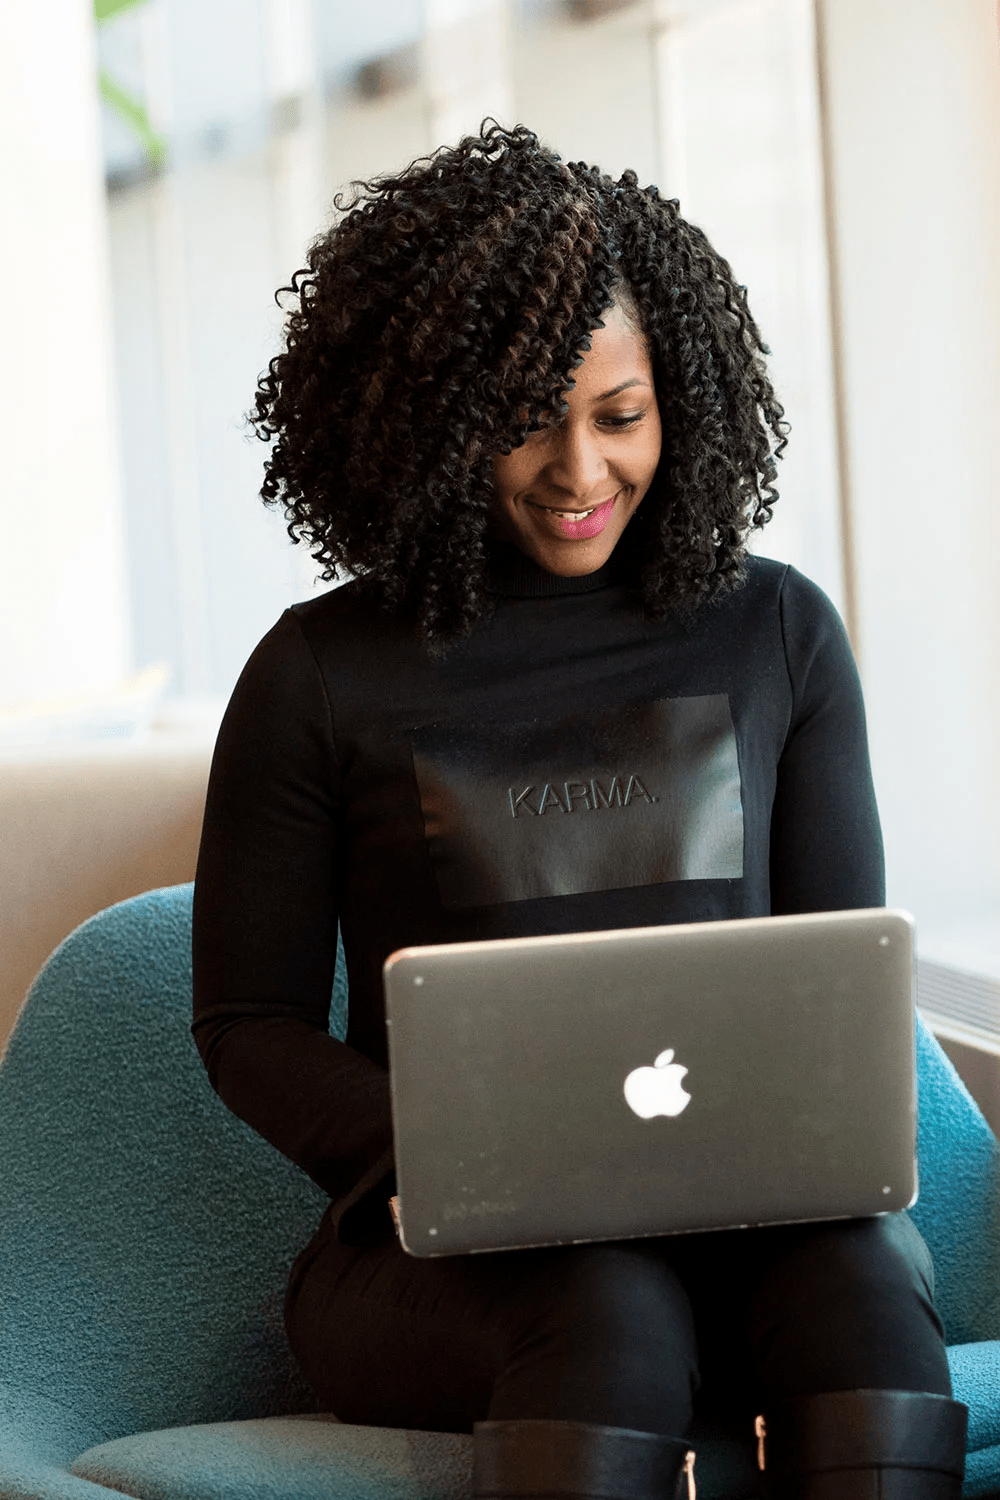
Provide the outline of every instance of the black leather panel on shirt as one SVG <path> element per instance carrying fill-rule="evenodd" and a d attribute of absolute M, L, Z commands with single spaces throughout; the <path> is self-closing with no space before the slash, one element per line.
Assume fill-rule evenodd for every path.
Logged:
<path fill-rule="evenodd" d="M 562 720 L 424 727 L 411 731 L 411 746 L 431 861 L 445 908 L 473 907 L 686 880 L 740 878 L 743 872 L 743 812 L 736 742 L 727 694 L 649 701 L 575 714 Z"/>

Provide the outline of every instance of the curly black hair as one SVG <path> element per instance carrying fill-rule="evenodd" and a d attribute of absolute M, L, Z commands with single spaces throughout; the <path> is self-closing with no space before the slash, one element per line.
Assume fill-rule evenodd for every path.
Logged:
<path fill-rule="evenodd" d="M 393 175 L 354 185 L 351 201 L 334 200 L 342 215 L 308 250 L 307 264 L 277 296 L 291 295 L 285 346 L 259 381 L 251 422 L 260 438 L 273 443 L 261 492 L 265 503 L 283 505 L 292 539 L 306 541 L 328 580 L 343 570 L 375 580 L 389 606 L 410 605 L 431 645 L 464 634 L 490 610 L 485 545 L 492 495 L 492 455 L 509 452 L 561 411 L 591 334 L 616 295 L 638 320 L 649 347 L 664 434 L 660 467 L 629 530 L 638 542 L 635 581 L 643 606 L 654 619 L 733 587 L 744 577 L 747 533 L 770 519 L 776 468 L 788 431 L 762 358 L 768 352 L 729 266 L 677 208 L 627 170 L 617 182 L 584 163 L 565 163 L 523 125 L 507 130 L 488 120 L 479 132 Z"/>

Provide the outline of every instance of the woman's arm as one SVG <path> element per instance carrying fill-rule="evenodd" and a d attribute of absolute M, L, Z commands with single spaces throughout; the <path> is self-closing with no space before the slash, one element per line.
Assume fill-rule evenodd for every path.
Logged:
<path fill-rule="evenodd" d="M 330 710 L 321 676 L 293 613 L 287 612 L 253 654 L 239 680 L 219 734 L 209 786 L 194 900 L 194 1035 L 212 1084 L 229 1108 L 305 1170 L 333 1199 L 353 1199 L 391 1174 L 391 1122 L 387 1071 L 328 1033 L 336 950 L 340 875 L 341 797 Z"/>
<path fill-rule="evenodd" d="M 884 903 L 884 863 L 882 839 L 870 767 L 865 716 L 860 682 L 844 627 L 832 604 L 817 586 L 789 567 L 782 586 L 780 604 L 785 656 L 793 697 L 791 721 L 779 764 L 771 824 L 770 870 L 772 911 L 776 914 L 879 906 Z"/>

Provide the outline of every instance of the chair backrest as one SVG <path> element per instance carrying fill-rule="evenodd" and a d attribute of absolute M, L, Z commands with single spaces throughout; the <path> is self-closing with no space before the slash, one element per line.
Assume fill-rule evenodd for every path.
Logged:
<path fill-rule="evenodd" d="M 917 1064 L 919 1095 L 918 1149 L 920 1197 L 910 1214 L 931 1249 L 935 1265 L 936 1299 L 949 1344 L 1000 1339 L 1000 1148 L 984 1117 L 935 1038 L 918 1017 L 917 1038 Z"/>
<path fill-rule="evenodd" d="M 287 1269 L 321 1217 L 327 1199 L 300 1171 L 228 1112 L 210 1088 L 189 1032 L 191 885 L 154 891 L 112 907 L 85 923 L 57 949 L 33 985 L 10 1040 L 0 1075 L 0 1377 L 85 1414 L 110 1436 L 156 1427 L 314 1410 L 314 1398 L 297 1372 L 285 1339 L 281 1311 Z M 342 980 L 337 1000 L 342 1035 L 347 996 Z"/>

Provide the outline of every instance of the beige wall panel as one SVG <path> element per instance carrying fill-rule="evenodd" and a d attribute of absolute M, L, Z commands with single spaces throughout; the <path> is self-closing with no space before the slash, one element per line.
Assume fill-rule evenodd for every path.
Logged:
<path fill-rule="evenodd" d="M 5 1042 L 27 988 L 48 955 L 76 926 L 108 905 L 153 888 L 184 882 L 193 879 L 211 754 L 208 746 L 189 750 L 121 749 L 0 763 L 0 826 L 5 831 L 0 851 L 0 1050 Z"/>

